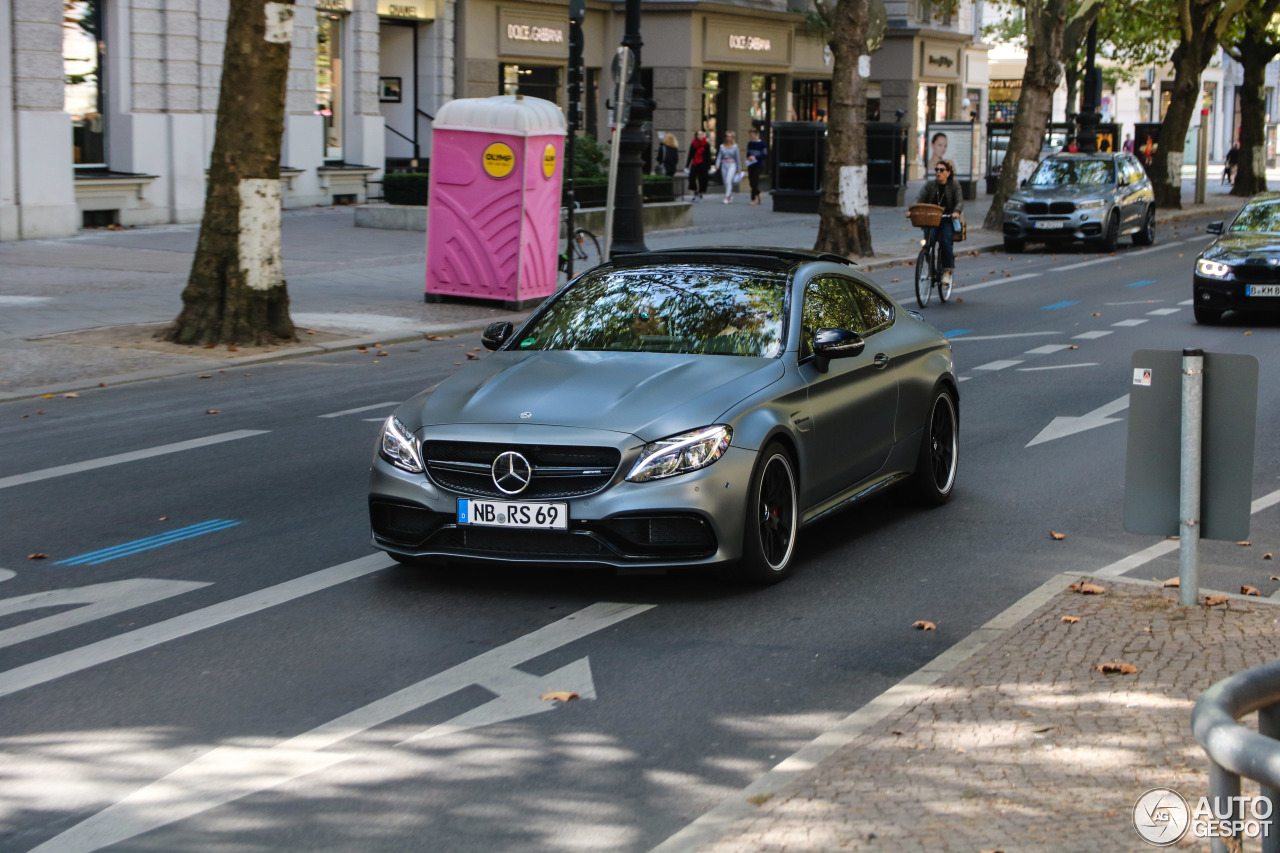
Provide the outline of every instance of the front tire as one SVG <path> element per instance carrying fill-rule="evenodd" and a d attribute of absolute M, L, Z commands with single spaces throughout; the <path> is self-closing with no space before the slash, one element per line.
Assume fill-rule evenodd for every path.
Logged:
<path fill-rule="evenodd" d="M 924 428 L 916 468 L 912 482 L 915 494 L 921 503 L 935 506 L 945 504 L 949 499 L 954 487 L 958 466 L 958 417 L 952 393 L 947 388 L 940 388 L 935 393 Z"/>
<path fill-rule="evenodd" d="M 1026 246 L 1026 240 L 1019 238 L 1013 238 L 1007 236 L 1003 238 L 1003 246 L 1005 251 L 1009 253 L 1015 254 L 1023 252 Z"/>
<path fill-rule="evenodd" d="M 1118 246 L 1119 234 L 1119 217 L 1117 213 L 1112 212 L 1108 219 L 1107 224 L 1102 240 L 1101 245 L 1104 252 L 1115 252 Z"/>
<path fill-rule="evenodd" d="M 798 493 L 793 461 L 781 444 L 773 443 L 765 448 L 752 476 L 745 522 L 742 558 L 737 567 L 737 577 L 742 581 L 759 584 L 770 584 L 782 581 L 791 573 L 799 524 Z"/>
<path fill-rule="evenodd" d="M 1217 325 L 1221 323 L 1222 317 L 1225 312 L 1221 310 L 1202 307 L 1198 305 L 1193 306 L 1194 317 L 1197 323 L 1203 325 Z"/>
<path fill-rule="evenodd" d="M 927 246 L 919 251 L 915 269 L 915 292 L 918 305 L 922 308 L 926 308 L 931 298 L 932 288 L 932 268 L 930 262 L 929 248 Z"/>
<path fill-rule="evenodd" d="M 1155 206 L 1153 204 L 1148 206 L 1144 219 L 1143 225 L 1132 237 L 1133 246 L 1148 246 L 1154 243 Z"/>

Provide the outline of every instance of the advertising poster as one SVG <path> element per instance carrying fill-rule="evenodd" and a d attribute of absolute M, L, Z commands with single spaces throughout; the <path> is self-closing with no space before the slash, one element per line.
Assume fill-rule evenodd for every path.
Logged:
<path fill-rule="evenodd" d="M 969 180 L 973 174 L 973 124 L 966 122 L 938 122 L 927 125 L 925 139 L 925 160 L 926 174 L 931 176 L 933 168 L 940 159 L 950 160 L 955 166 L 955 178 Z"/>

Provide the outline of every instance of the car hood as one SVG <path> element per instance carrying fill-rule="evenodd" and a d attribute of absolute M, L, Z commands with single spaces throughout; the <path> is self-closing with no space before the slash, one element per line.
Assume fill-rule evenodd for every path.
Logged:
<path fill-rule="evenodd" d="M 1113 192 L 1106 187 L 1084 187 L 1065 185 L 1056 187 L 1034 188 L 1021 188 L 1014 193 L 1012 198 L 1022 202 L 1035 201 L 1043 202 L 1064 201 L 1077 201 L 1097 198 L 1108 199 L 1112 197 Z"/>
<path fill-rule="evenodd" d="M 1222 235 L 1202 253 L 1203 258 L 1220 262 L 1238 263 L 1251 261 L 1266 263 L 1268 258 L 1280 258 L 1280 235 L 1268 234 L 1253 232 Z"/>
<path fill-rule="evenodd" d="M 510 352 L 499 351 L 453 375 L 431 391 L 408 401 L 405 414 L 418 415 L 420 426 L 448 424 L 531 424 L 599 429 L 632 434 L 647 442 L 714 422 L 733 405 L 785 375 L 780 359 L 717 355 L 573 351 Z"/>

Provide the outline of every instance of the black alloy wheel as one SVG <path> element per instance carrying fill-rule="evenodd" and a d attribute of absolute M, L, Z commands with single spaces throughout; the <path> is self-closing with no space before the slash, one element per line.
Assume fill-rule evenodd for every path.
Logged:
<path fill-rule="evenodd" d="M 932 266 L 930 262 L 930 248 L 926 246 L 920 250 L 917 258 L 915 270 L 915 289 L 917 304 L 922 308 L 927 307 L 932 293 Z"/>
<path fill-rule="evenodd" d="M 754 583 L 776 583 L 786 578 L 791 572 L 799 524 L 798 493 L 793 463 L 788 453 L 780 444 L 774 443 L 765 447 L 753 476 L 744 533 L 743 554 L 737 573 L 741 580 Z"/>
<path fill-rule="evenodd" d="M 1117 249 L 1119 237 L 1119 214 L 1113 211 L 1108 219 L 1102 241 L 1102 249 L 1106 252 L 1113 252 Z"/>
<path fill-rule="evenodd" d="M 1222 317 L 1225 312 L 1222 310 L 1203 307 L 1197 304 L 1193 306 L 1194 317 L 1196 322 L 1201 325 L 1217 325 L 1221 323 Z"/>
<path fill-rule="evenodd" d="M 935 393 L 924 428 L 916 469 L 913 478 L 916 494 L 923 504 L 940 505 L 948 502 L 954 487 L 958 466 L 958 421 L 954 402 L 950 391 L 941 387 Z"/>
<path fill-rule="evenodd" d="M 1011 253 L 1015 254 L 1023 252 L 1026 246 L 1026 240 L 1019 238 L 1013 238 L 1007 236 L 1003 238 L 1003 246 L 1005 251 Z"/>
<path fill-rule="evenodd" d="M 1155 207 L 1152 203 L 1147 209 L 1144 218 L 1143 225 L 1138 231 L 1133 234 L 1132 239 L 1133 245 L 1138 246 L 1147 246 L 1152 245 L 1155 241 L 1154 233 L 1155 217 Z"/>

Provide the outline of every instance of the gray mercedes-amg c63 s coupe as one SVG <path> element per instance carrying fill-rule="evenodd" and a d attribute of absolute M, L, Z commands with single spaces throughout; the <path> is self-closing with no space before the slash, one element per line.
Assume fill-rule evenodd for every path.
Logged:
<path fill-rule="evenodd" d="M 752 582 L 776 582 L 790 574 L 800 529 L 900 481 L 926 503 L 943 504 L 954 489 L 958 457 L 958 389 L 949 342 L 915 312 L 904 309 L 839 256 L 783 249 L 715 248 L 652 252 L 617 258 L 579 276 L 536 310 L 519 328 L 499 322 L 487 327 L 482 340 L 493 354 L 401 404 L 384 425 L 373 463 L 369 498 L 374 545 L 404 563 L 488 561 L 655 568 L 718 566 Z"/>

